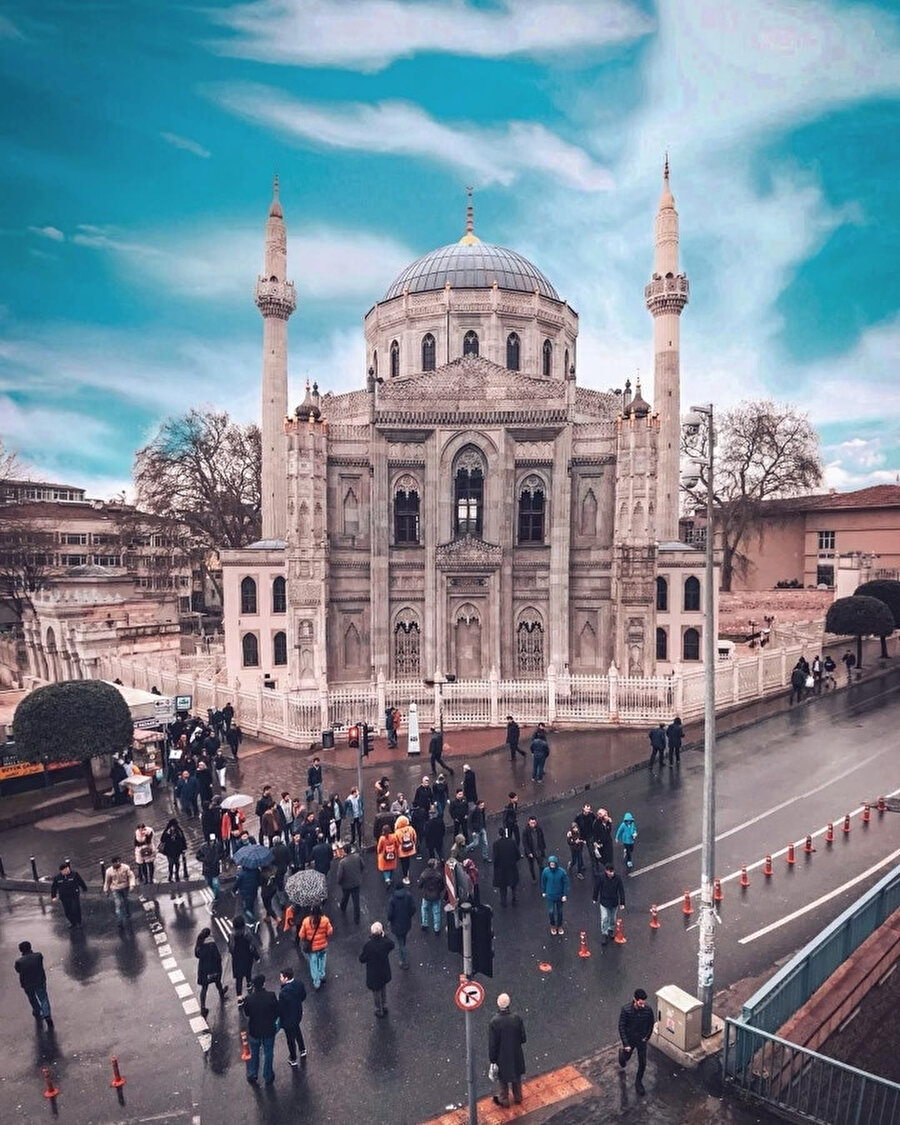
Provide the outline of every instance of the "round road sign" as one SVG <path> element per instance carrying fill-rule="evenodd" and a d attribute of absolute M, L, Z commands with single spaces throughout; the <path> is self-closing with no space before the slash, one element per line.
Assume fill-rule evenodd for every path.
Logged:
<path fill-rule="evenodd" d="M 455 994 L 455 1003 L 461 1010 L 475 1010 L 483 1004 L 485 994 L 483 986 L 479 982 L 472 980 L 464 980 L 457 988 Z"/>

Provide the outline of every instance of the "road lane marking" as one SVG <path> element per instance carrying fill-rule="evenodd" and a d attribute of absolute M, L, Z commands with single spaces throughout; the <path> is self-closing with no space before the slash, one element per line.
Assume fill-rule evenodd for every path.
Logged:
<path fill-rule="evenodd" d="M 854 764 L 854 765 L 831 779 L 805 792 L 794 796 L 740 824 L 716 836 L 716 842 L 727 838 L 788 807 L 798 801 L 804 800 L 828 788 L 884 754 L 893 751 L 893 747 L 887 747 Z M 669 864 L 701 850 L 702 842 L 691 847 L 643 867 L 630 872 L 628 877 L 633 878 Z"/>
<path fill-rule="evenodd" d="M 860 874 L 812 902 L 784 917 L 740 939 L 738 943 L 744 945 L 756 940 L 793 921 L 853 887 L 900 857 L 900 848 L 885 857 Z"/>

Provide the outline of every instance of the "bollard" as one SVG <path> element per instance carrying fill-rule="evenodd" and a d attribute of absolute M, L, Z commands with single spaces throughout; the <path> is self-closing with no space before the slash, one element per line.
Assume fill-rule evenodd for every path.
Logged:
<path fill-rule="evenodd" d="M 808 855 L 814 853 L 816 849 L 814 847 L 812 841 L 812 836 L 809 834 L 807 834 L 804 845 L 803 849 L 804 853 Z"/>
<path fill-rule="evenodd" d="M 740 880 L 740 885 L 742 888 L 746 888 L 750 886 L 750 879 L 748 874 L 746 865 L 742 865 Z"/>
<path fill-rule="evenodd" d="M 102 885 L 105 881 L 106 865 L 105 861 L 101 860 L 100 863 L 100 867 L 101 883 Z"/>
<path fill-rule="evenodd" d="M 720 878 L 715 878 L 714 885 L 713 902 L 722 902 L 724 897 L 722 891 Z"/>
<path fill-rule="evenodd" d="M 683 906 L 682 910 L 683 914 L 687 916 L 691 915 L 693 911 L 690 892 L 684 892 Z"/>
<path fill-rule="evenodd" d="M 871 817 L 871 805 L 867 802 L 863 804 L 863 809 L 862 813 L 861 820 L 863 824 L 869 824 Z"/>
<path fill-rule="evenodd" d="M 31 855 L 30 861 L 33 879 L 36 883 L 39 879 L 35 857 Z"/>
<path fill-rule="evenodd" d="M 845 835 L 849 834 L 851 830 L 850 813 L 845 814 L 843 823 L 842 830 Z"/>
<path fill-rule="evenodd" d="M 240 1033 L 241 1045 L 241 1052 L 240 1059 L 245 1062 L 250 1060 L 251 1056 L 249 1045 L 247 1032 L 242 1030 Z"/>
<path fill-rule="evenodd" d="M 770 854 L 766 854 L 763 872 L 764 876 L 771 877 L 774 873 L 772 862 L 772 858 Z"/>
<path fill-rule="evenodd" d="M 620 915 L 616 921 L 616 925 L 614 937 L 614 942 L 617 944 L 626 944 L 626 938 L 624 932 L 624 922 Z"/>
<path fill-rule="evenodd" d="M 577 955 L 582 958 L 590 958 L 591 953 L 587 946 L 587 939 L 585 931 L 580 931 L 580 947 Z"/>
<path fill-rule="evenodd" d="M 793 866 L 795 863 L 795 847 L 793 843 L 788 843 L 787 849 L 786 862 L 788 866 Z"/>
<path fill-rule="evenodd" d="M 650 928 L 654 930 L 659 929 L 661 925 L 658 920 L 658 909 L 656 905 L 652 905 L 650 909 Z"/>
<path fill-rule="evenodd" d="M 119 1089 L 125 1085 L 126 1080 L 121 1074 L 119 1068 L 118 1060 L 116 1056 L 112 1056 L 111 1061 L 113 1076 L 110 1082 L 110 1086 L 113 1088 Z"/>
<path fill-rule="evenodd" d="M 59 1093 L 59 1088 L 54 1086 L 51 1071 L 49 1067 L 45 1066 L 40 1069 L 45 1082 L 45 1088 L 43 1092 L 43 1096 L 48 1099 L 53 1099 L 57 1097 Z"/>
<path fill-rule="evenodd" d="M 832 822 L 828 822 L 826 828 L 825 836 L 825 840 L 826 844 L 832 844 L 834 840 L 834 828 Z"/>
<path fill-rule="evenodd" d="M 2 859 L 0 856 L 0 879 L 6 878 L 5 871 Z"/>
<path fill-rule="evenodd" d="M 884 813 L 887 808 L 885 796 L 879 796 L 877 800 L 877 811 L 880 815 Z M 0 861 L 0 876 L 2 876 L 2 861 Z"/>

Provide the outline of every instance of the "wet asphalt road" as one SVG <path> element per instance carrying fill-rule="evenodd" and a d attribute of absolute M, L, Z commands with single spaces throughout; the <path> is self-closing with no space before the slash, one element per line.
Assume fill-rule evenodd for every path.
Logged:
<path fill-rule="evenodd" d="M 332 909 L 336 932 L 329 955 L 327 987 L 307 1001 L 303 1025 L 310 1056 L 298 1071 L 288 1069 L 283 1037 L 276 1042 L 276 1085 L 270 1090 L 249 1088 L 239 1061 L 238 1014 L 233 998 L 210 997 L 210 1040 L 198 1035 L 168 973 L 181 971 L 194 983 L 193 939 L 210 918 L 207 892 L 191 892 L 178 902 L 168 887 L 157 888 L 156 912 L 135 911 L 134 936 L 118 937 L 105 902 L 92 904 L 83 938 L 74 938 L 39 896 L 9 894 L 0 899 L 0 932 L 8 1039 L 15 1044 L 0 1087 L 1 1100 L 23 1121 L 51 1115 L 41 1096 L 39 1064 L 55 1059 L 60 1077 L 60 1116 L 77 1122 L 201 1120 L 418 1122 L 464 1100 L 463 1018 L 452 1003 L 460 959 L 447 953 L 445 938 L 412 930 L 410 972 L 394 969 L 387 1021 L 375 1021 L 357 957 L 370 921 L 383 916 L 384 893 L 369 862 L 359 928 Z M 660 912 L 660 931 L 648 929 L 648 906 L 669 902 L 699 883 L 699 854 L 699 838 L 702 757 L 686 753 L 679 770 L 629 775 L 586 797 L 609 808 L 616 824 L 627 807 L 640 825 L 635 874 L 627 880 L 626 945 L 600 948 L 589 880 L 573 883 L 563 939 L 551 937 L 542 904 L 523 863 L 519 905 L 502 910 L 495 900 L 496 960 L 486 1004 L 475 1016 L 480 1097 L 489 1092 L 486 1070 L 486 1027 L 499 991 L 509 990 L 528 1027 L 527 1064 L 530 1075 L 567 1063 L 614 1039 L 619 1008 L 637 984 L 652 992 L 665 983 L 695 991 L 697 934 L 675 905 Z M 768 721 L 718 743 L 718 830 L 730 834 L 718 844 L 717 872 L 724 877 L 855 809 L 860 802 L 900 788 L 896 743 L 900 697 L 880 683 L 850 699 L 845 693 Z M 900 849 L 900 815 L 887 813 L 864 829 L 856 815 L 848 838 L 839 831 L 831 848 L 818 836 L 815 854 L 789 870 L 781 856 L 768 882 L 757 867 L 746 894 L 727 880 L 717 939 L 716 988 L 762 972 L 800 947 L 893 865 L 874 867 Z M 45 953 L 57 1028 L 54 1040 L 36 1035 L 30 1010 L 10 971 L 17 943 L 25 936 Z M 564 832 L 582 802 L 581 797 L 546 805 L 540 815 L 548 840 L 565 857 Z M 283 963 L 307 972 L 292 946 L 262 927 L 263 969 L 273 984 Z M 124 1111 L 108 1086 L 108 1055 L 118 1053 L 128 1080 Z M 822 905 L 757 938 L 755 933 L 833 891 Z M 149 922 L 158 916 L 168 951 L 162 958 Z M 578 958 L 578 930 L 587 929 L 593 957 Z M 509 774 L 524 788 L 524 768 L 517 765 Z M 223 947 L 227 922 L 214 929 Z"/>

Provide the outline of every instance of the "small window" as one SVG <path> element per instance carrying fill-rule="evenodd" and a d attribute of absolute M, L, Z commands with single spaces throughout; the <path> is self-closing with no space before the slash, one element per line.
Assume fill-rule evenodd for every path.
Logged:
<path fill-rule="evenodd" d="M 393 340 L 390 346 L 390 378 L 398 377 L 400 372 L 400 350 L 398 340 Z"/>
<path fill-rule="evenodd" d="M 253 633 L 246 633 L 242 639 L 242 662 L 244 667 L 258 667 L 259 663 L 259 648 L 257 636 Z"/>
<path fill-rule="evenodd" d="M 660 661 L 664 661 L 668 659 L 667 653 L 668 651 L 668 637 L 667 630 L 662 627 L 657 627 L 656 632 L 656 659 Z"/>
<path fill-rule="evenodd" d="M 668 605 L 668 584 L 666 579 L 659 575 L 656 580 L 656 607 L 657 611 L 667 611 Z"/>
<path fill-rule="evenodd" d="M 698 630 L 694 628 L 689 628 L 685 630 L 683 637 L 683 661 L 699 661 L 700 657 L 700 635 Z"/>
<path fill-rule="evenodd" d="M 279 576 L 274 579 L 272 587 L 272 612 L 278 614 L 286 613 L 286 581 L 283 576 Z"/>
<path fill-rule="evenodd" d="M 552 344 L 549 339 L 545 339 L 543 343 L 542 352 L 542 369 L 544 377 L 549 378 L 552 372 Z"/>
<path fill-rule="evenodd" d="M 520 337 L 514 332 L 507 337 L 506 354 L 506 365 L 509 370 L 516 371 L 520 371 Z"/>
<path fill-rule="evenodd" d="M 544 543 L 545 499 L 543 482 L 536 478 L 529 478 L 524 482 L 519 495 L 519 508 L 518 539 L 519 543 Z"/>
<path fill-rule="evenodd" d="M 817 574 L 816 581 L 817 585 L 824 585 L 830 587 L 834 587 L 834 575 L 835 569 L 833 565 L 819 565 L 817 568 Z"/>
<path fill-rule="evenodd" d="M 463 342 L 463 357 L 471 356 L 476 358 L 479 354 L 479 339 L 477 333 L 470 330 L 465 334 Z"/>
<path fill-rule="evenodd" d="M 422 344 L 422 370 L 428 372 L 436 370 L 436 344 L 434 334 L 428 333 L 423 337 Z"/>
<path fill-rule="evenodd" d="M 345 494 L 343 505 L 343 531 L 344 535 L 358 535 L 360 530 L 359 505 L 354 491 L 351 487 Z"/>
<path fill-rule="evenodd" d="M 833 551 L 835 548 L 835 540 L 836 536 L 834 531 L 818 531 L 818 551 Z"/>
<path fill-rule="evenodd" d="M 280 631 L 274 634 L 273 641 L 273 661 L 276 666 L 283 666 L 287 664 L 287 639 L 285 631 Z"/>
<path fill-rule="evenodd" d="M 373 351 L 372 364 L 373 374 L 377 379 L 378 373 L 378 355 L 377 350 Z"/>
<path fill-rule="evenodd" d="M 482 467 L 475 465 L 460 465 L 455 478 L 455 531 L 457 536 L 471 535 L 478 536 L 482 535 L 483 517 L 484 479 Z"/>
<path fill-rule="evenodd" d="M 699 580 L 696 577 L 692 576 L 686 579 L 684 585 L 684 610 L 689 612 L 700 610 L 701 589 Z"/>
<path fill-rule="evenodd" d="M 396 544 L 419 544 L 419 515 L 420 503 L 418 490 L 401 490 L 395 492 L 394 503 L 394 538 Z"/>
<path fill-rule="evenodd" d="M 240 591 L 241 595 L 241 613 L 245 615 L 257 614 L 257 585 L 255 580 L 248 576 L 241 581 Z"/>
<path fill-rule="evenodd" d="M 569 354 L 569 350 L 565 348 L 564 357 L 564 376 L 568 377 L 570 371 Z"/>

